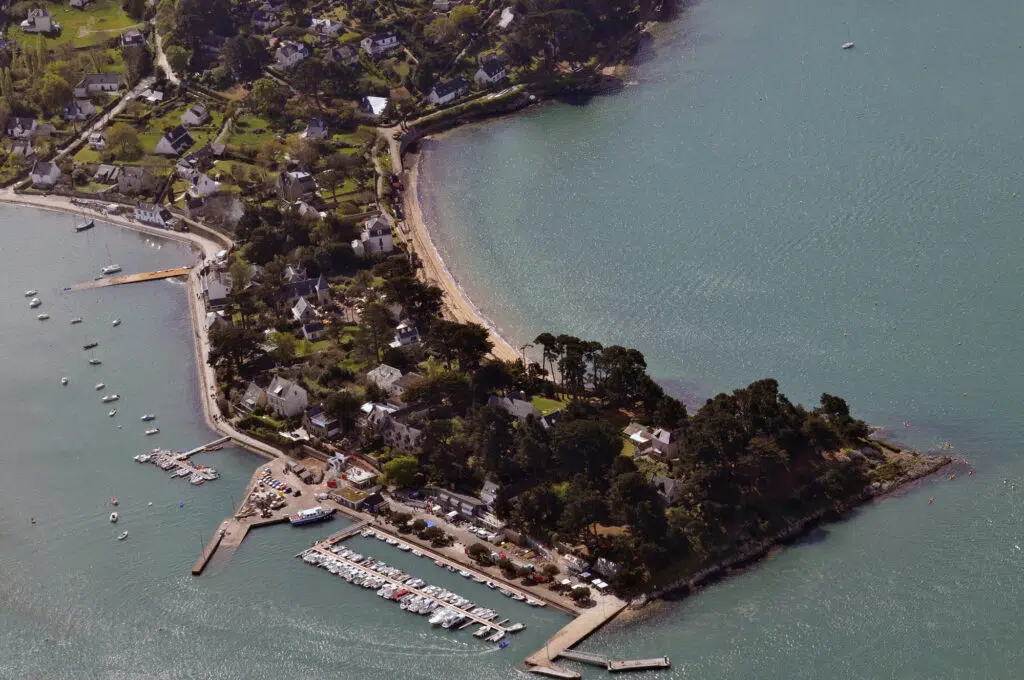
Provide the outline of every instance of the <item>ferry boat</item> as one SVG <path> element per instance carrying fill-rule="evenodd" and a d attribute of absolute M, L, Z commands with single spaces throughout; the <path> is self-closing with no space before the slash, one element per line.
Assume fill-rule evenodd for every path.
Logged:
<path fill-rule="evenodd" d="M 334 513 L 334 509 L 317 506 L 316 507 L 300 511 L 288 517 L 290 522 L 294 526 L 313 523 L 329 519 Z"/>

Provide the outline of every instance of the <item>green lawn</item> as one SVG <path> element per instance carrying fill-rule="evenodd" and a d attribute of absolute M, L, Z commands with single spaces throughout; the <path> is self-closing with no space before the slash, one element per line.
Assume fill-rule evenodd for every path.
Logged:
<path fill-rule="evenodd" d="M 103 162 L 99 151 L 90 148 L 88 144 L 84 144 L 76 153 L 74 156 L 74 161 L 89 164 L 98 163 Z"/>
<path fill-rule="evenodd" d="M 45 38 L 48 47 L 69 43 L 76 47 L 86 47 L 96 45 L 118 35 L 129 27 L 143 25 L 128 17 L 122 9 L 120 0 L 95 0 L 84 10 L 70 8 L 66 2 L 49 2 L 43 3 L 51 14 L 54 20 L 62 26 L 62 30 L 58 36 Z M 36 34 L 27 34 L 15 25 L 10 29 L 10 36 L 24 45 L 29 45 Z"/>
<path fill-rule="evenodd" d="M 330 340 L 326 339 L 313 342 L 303 339 L 299 340 L 296 347 L 296 356 L 301 358 L 324 351 L 330 346 Z"/>
<path fill-rule="evenodd" d="M 266 142 L 275 140 L 278 134 L 267 120 L 251 114 L 243 114 L 238 116 L 233 120 L 231 133 L 227 138 L 226 143 L 236 147 L 246 146 L 256 149 Z"/>
<path fill-rule="evenodd" d="M 190 101 L 173 108 L 160 117 L 151 118 L 148 122 L 146 128 L 138 133 L 139 141 L 147 155 L 147 161 L 154 161 L 158 164 L 166 164 L 170 162 L 152 154 L 154 149 L 168 128 L 172 128 L 180 124 L 181 115 L 192 105 Z M 213 141 L 218 133 L 224 117 L 223 112 L 211 108 L 211 121 L 199 128 L 190 128 L 189 133 L 196 142 L 189 151 L 196 151 L 206 144 Z"/>
<path fill-rule="evenodd" d="M 367 126 L 359 126 L 355 131 L 347 133 L 340 133 L 332 135 L 332 141 L 336 143 L 342 143 L 354 147 L 362 147 L 372 143 L 376 138 L 376 132 L 375 128 Z"/>
<path fill-rule="evenodd" d="M 560 401 L 537 396 L 531 399 L 532 405 L 540 411 L 543 417 L 550 414 L 565 407 L 565 403 Z"/>

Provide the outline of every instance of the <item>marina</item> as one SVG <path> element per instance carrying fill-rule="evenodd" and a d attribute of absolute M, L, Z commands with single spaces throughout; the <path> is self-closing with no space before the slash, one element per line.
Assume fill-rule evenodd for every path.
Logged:
<path fill-rule="evenodd" d="M 185 452 L 176 452 L 166 449 L 155 448 L 149 452 L 136 455 L 133 459 L 139 464 L 150 463 L 162 470 L 169 472 L 172 478 L 183 478 L 188 477 L 190 484 L 198 486 L 208 481 L 219 479 L 219 473 L 212 467 L 192 464 L 190 457 L 200 452 L 214 450 L 229 439 L 224 437 Z M 144 433 L 150 435 L 158 433 L 158 429 L 154 428 Z"/>

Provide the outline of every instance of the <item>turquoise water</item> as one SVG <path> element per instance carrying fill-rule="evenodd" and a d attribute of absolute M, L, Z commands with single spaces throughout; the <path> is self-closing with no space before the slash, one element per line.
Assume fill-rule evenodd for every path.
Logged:
<path fill-rule="evenodd" d="M 887 436 L 925 450 L 949 441 L 978 468 L 975 475 L 874 505 L 741 577 L 725 582 L 656 616 L 659 625 L 609 629 L 587 644 L 628 653 L 671 653 L 676 677 L 729 678 L 1021 677 L 1024 673 L 1022 496 L 1020 353 L 1024 199 L 1024 145 L 1020 132 L 1023 5 L 1008 0 L 844 3 L 797 0 L 771 5 L 744 0 L 703 1 L 669 30 L 626 93 L 577 106 L 551 105 L 500 121 L 459 129 L 425 146 L 421 196 L 439 248 L 476 305 L 518 345 L 549 330 L 642 349 L 653 374 L 697 400 L 772 375 L 792 399 L 814 403 L 823 390 L 846 397 L 860 417 L 887 429 Z"/>
<path fill-rule="evenodd" d="M 199 457 L 222 472 L 221 479 L 195 488 L 131 457 L 158 445 L 184 450 L 215 439 L 201 415 L 184 285 L 165 281 L 60 295 L 62 287 L 93 278 L 102 266 L 114 260 L 130 273 L 191 263 L 196 257 L 183 246 L 149 237 L 104 224 L 84 234 L 72 234 L 73 217 L 0 206 L 2 228 L 0 318 L 0 360 L 6 395 L 0 414 L 0 624 L 0 679 L 268 678 L 394 678 L 396 671 L 409 678 L 505 678 L 514 664 L 560 627 L 564 615 L 517 604 L 424 561 L 408 566 L 425 579 L 450 586 L 529 625 L 505 651 L 473 639 L 467 631 L 450 635 L 292 557 L 311 542 L 344 524 L 296 529 L 282 525 L 253 532 L 229 560 L 216 559 L 199 579 L 188 573 L 207 538 L 233 509 L 260 458 L 231 447 Z M 402 566 L 411 558 L 381 543 L 369 551 Z M 160 434 L 146 438 L 140 414 L 155 412 Z M 113 391 L 121 395 L 115 419 L 99 398 Z M 88 365 L 84 341 L 97 340 L 97 367 Z M 24 290 L 36 288 L 44 305 L 31 311 Z M 119 497 L 119 523 L 109 524 L 110 496 Z M 49 322 L 36 321 L 39 311 L 51 314 Z M 124 323 L 115 329 L 109 321 L 120 316 Z M 128 540 L 115 540 L 126 529 Z M 68 324 L 77 315 L 84 323 Z"/>

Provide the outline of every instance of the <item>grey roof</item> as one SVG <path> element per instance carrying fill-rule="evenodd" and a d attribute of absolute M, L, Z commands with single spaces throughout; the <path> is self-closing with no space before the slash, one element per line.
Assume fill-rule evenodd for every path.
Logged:
<path fill-rule="evenodd" d="M 398 39 L 396 33 L 387 33 L 383 34 L 379 34 L 371 37 L 370 39 L 372 45 L 384 44 L 393 40 L 397 41 Z"/>
<path fill-rule="evenodd" d="M 489 58 L 482 63 L 480 67 L 488 77 L 493 79 L 503 72 L 505 66 L 496 58 Z"/>
<path fill-rule="evenodd" d="M 164 137 L 171 145 L 174 150 L 179 153 L 187 149 L 194 144 L 194 140 L 188 132 L 183 126 L 179 125 L 167 132 Z"/>
<path fill-rule="evenodd" d="M 529 416 L 539 417 L 541 412 L 528 401 L 507 397 L 500 397 L 493 394 L 488 400 L 488 405 L 500 408 L 504 410 L 519 420 L 524 420 Z"/>
<path fill-rule="evenodd" d="M 268 394 L 287 400 L 294 396 L 305 395 L 306 391 L 301 387 L 295 383 L 279 376 L 275 376 L 270 386 L 267 390 Z"/>
<path fill-rule="evenodd" d="M 460 77 L 435 85 L 434 92 L 438 98 L 443 98 L 451 94 L 464 89 L 468 89 L 469 85 L 468 81 L 464 77 Z"/>
<path fill-rule="evenodd" d="M 402 372 L 398 369 L 385 364 L 382 364 L 367 373 L 367 378 L 383 389 L 397 382 L 402 376 Z"/>
<path fill-rule="evenodd" d="M 117 73 L 92 73 L 84 76 L 78 85 L 98 85 L 102 84 L 107 85 L 122 85 L 124 82 L 123 76 Z"/>
<path fill-rule="evenodd" d="M 48 175 L 52 169 L 57 167 L 56 164 L 49 161 L 37 161 L 33 166 L 31 174 L 36 175 Z"/>

